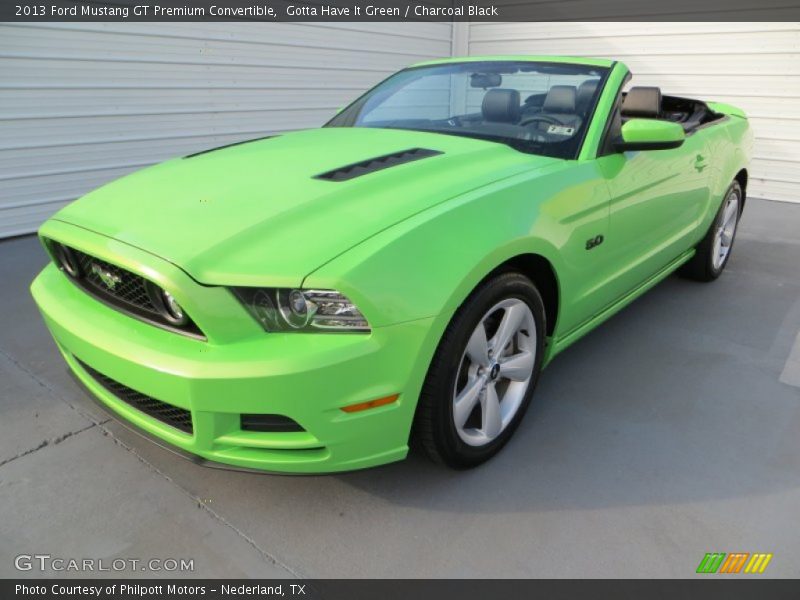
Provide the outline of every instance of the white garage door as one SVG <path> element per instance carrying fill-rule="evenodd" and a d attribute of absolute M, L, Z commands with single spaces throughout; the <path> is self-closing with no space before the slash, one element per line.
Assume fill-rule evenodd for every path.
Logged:
<path fill-rule="evenodd" d="M 472 55 L 493 54 L 557 54 L 614 58 L 626 63 L 634 74 L 632 85 L 658 85 L 666 93 L 726 102 L 743 108 L 749 114 L 756 138 L 755 154 L 751 170 L 750 195 L 777 200 L 800 201 L 800 23 L 598 23 L 472 23 L 467 30 L 467 43 L 460 50 Z"/>
<path fill-rule="evenodd" d="M 0 237 L 28 233 L 63 204 L 92 189 L 137 168 L 171 157 L 251 137 L 323 124 L 340 107 L 395 70 L 421 60 L 451 55 L 451 24 L 442 23 L 283 24 L 223 23 L 0 24 Z"/>

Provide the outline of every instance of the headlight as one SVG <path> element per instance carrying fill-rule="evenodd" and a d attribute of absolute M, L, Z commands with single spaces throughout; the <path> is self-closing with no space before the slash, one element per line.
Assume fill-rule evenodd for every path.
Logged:
<path fill-rule="evenodd" d="M 255 319 L 259 322 L 266 331 L 275 332 L 283 331 L 304 332 L 369 332 L 370 328 L 365 318 L 353 303 L 345 295 L 333 290 L 308 290 L 277 288 L 260 288 L 238 287 L 232 290 Z"/>

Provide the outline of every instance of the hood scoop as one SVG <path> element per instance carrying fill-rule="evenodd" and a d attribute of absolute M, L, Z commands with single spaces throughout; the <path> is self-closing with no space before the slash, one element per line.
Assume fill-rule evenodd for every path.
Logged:
<path fill-rule="evenodd" d="M 421 148 L 413 148 L 381 156 L 350 164 L 315 176 L 316 179 L 332 181 L 345 181 L 385 169 L 422 159 L 442 154 L 444 152 Z"/>

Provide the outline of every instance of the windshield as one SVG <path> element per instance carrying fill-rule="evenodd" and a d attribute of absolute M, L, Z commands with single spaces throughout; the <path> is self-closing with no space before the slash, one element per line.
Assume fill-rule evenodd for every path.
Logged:
<path fill-rule="evenodd" d="M 378 85 L 341 112 L 325 126 L 332 127 L 366 127 L 407 129 L 470 137 L 503 143 L 523 152 L 575 159 L 608 70 L 595 66 L 521 61 L 483 61 L 416 67 L 401 71 Z"/>

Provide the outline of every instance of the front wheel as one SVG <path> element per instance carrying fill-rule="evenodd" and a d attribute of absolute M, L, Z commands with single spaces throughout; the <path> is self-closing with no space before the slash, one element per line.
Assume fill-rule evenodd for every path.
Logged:
<path fill-rule="evenodd" d="M 711 281 L 719 277 L 729 260 L 733 245 L 742 208 L 743 191 L 739 183 L 734 181 L 729 188 L 713 222 L 706 235 L 696 248 L 696 255 L 684 265 L 680 272 L 686 277 L 700 281 Z"/>
<path fill-rule="evenodd" d="M 459 309 L 444 334 L 429 369 L 421 395 L 414 426 L 414 438 L 434 460 L 454 468 L 469 468 L 488 460 L 504 446 L 520 422 L 529 403 L 540 371 L 544 348 L 545 316 L 542 299 L 533 283 L 523 275 L 513 272 L 499 275 L 482 284 Z"/>

